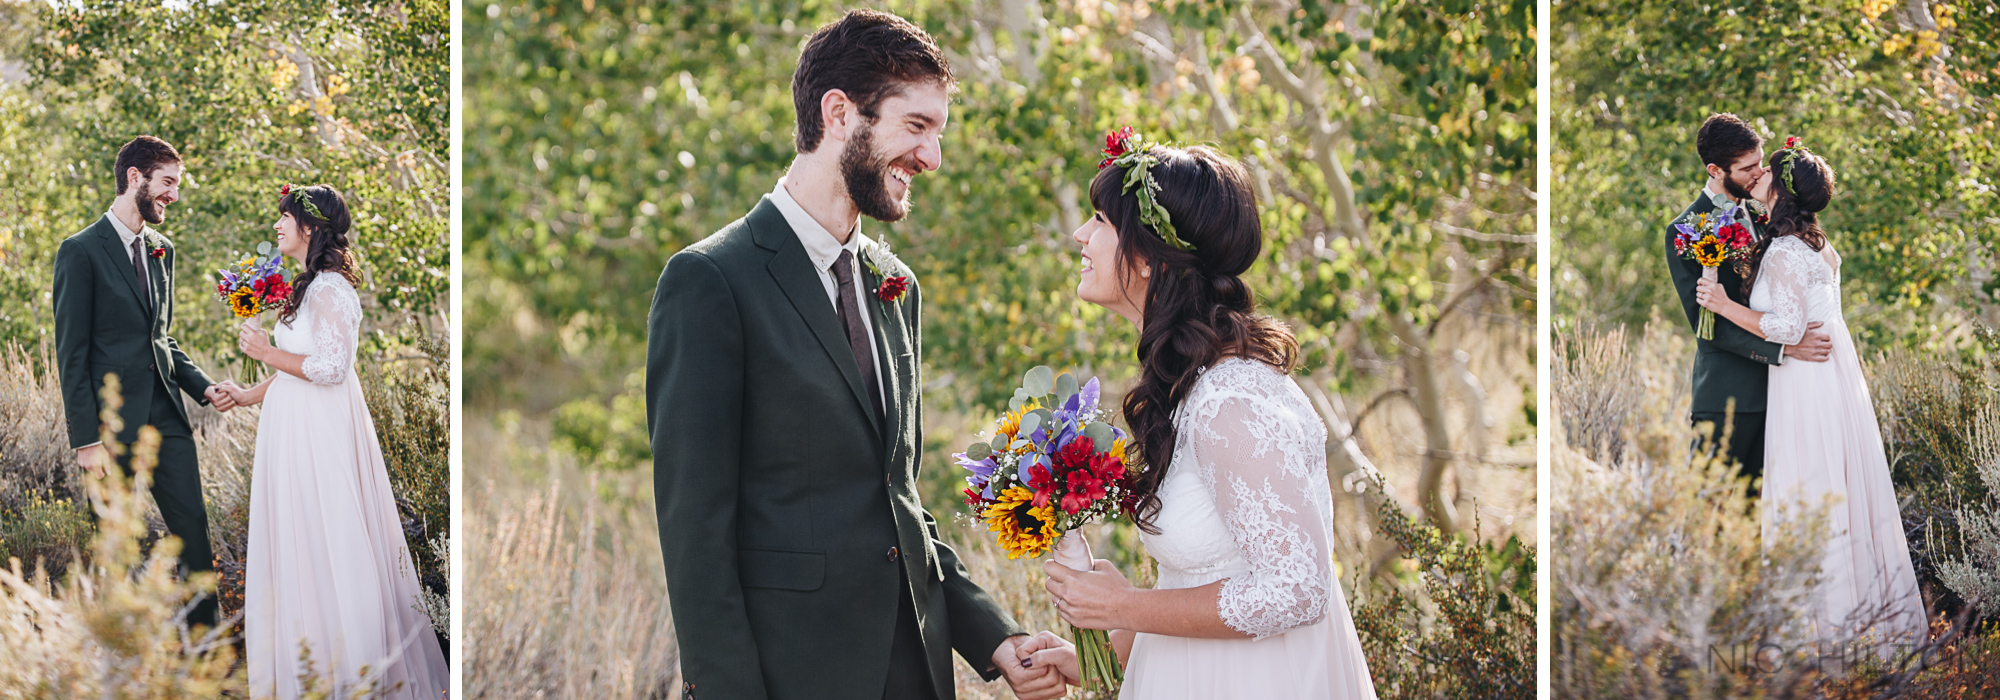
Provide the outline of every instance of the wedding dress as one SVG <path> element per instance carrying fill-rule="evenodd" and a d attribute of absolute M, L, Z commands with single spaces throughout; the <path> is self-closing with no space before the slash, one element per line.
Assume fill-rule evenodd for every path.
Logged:
<path fill-rule="evenodd" d="M 268 387 L 258 427 L 252 482 L 243 628 L 252 698 L 301 696 L 302 644 L 309 653 L 313 670 L 338 697 L 371 678 L 376 689 L 398 688 L 384 698 L 438 699 L 448 687 L 448 670 L 429 619 L 416 607 L 420 590 L 370 414 L 353 368 L 362 311 L 356 291 L 341 274 L 321 274 L 311 281 L 294 321 L 274 328 L 273 342 L 279 349 L 306 356 L 301 370 L 310 381 L 279 371 Z"/>
<path fill-rule="evenodd" d="M 1141 534 L 1146 549 L 1158 560 L 1158 589 L 1194 588 L 1225 580 L 1217 602 L 1222 621 L 1249 639 L 1197 639 L 1139 633 L 1132 647 L 1120 697 L 1129 700 L 1217 699 L 1276 700 L 1295 698 L 1350 700 L 1376 697 L 1352 618 L 1332 566 L 1333 506 L 1325 455 L 1326 429 L 1304 394 L 1284 373 L 1258 361 L 1235 358 L 1216 363 L 1198 378 L 1176 415 L 1177 443 L 1169 471 L 1158 492 L 1162 504 L 1155 522 L 1160 535 Z"/>
<path fill-rule="evenodd" d="M 1797 236 L 1783 236 L 1770 243 L 1755 281 L 1748 306 L 1765 313 L 1759 323 L 1768 340 L 1787 345 L 1799 342 L 1809 322 L 1822 322 L 1818 330 L 1832 335 L 1833 350 L 1827 362 L 1788 360 L 1769 369 L 1762 513 L 1765 537 L 1771 537 L 1785 502 L 1816 507 L 1832 494 L 1821 568 L 1822 579 L 1810 618 L 1815 641 L 1835 643 L 1866 636 L 1880 654 L 1894 653 L 1924 639 L 1927 626 L 1880 431 L 1858 353 L 1842 315 L 1838 258 L 1832 264 Z"/>

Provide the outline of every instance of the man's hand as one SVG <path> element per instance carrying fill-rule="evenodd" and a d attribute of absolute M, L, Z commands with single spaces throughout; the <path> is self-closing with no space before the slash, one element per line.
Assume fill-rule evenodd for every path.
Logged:
<path fill-rule="evenodd" d="M 1812 322 L 1808 324 L 1808 330 L 1797 344 L 1784 346 L 1783 355 L 1804 361 L 1817 362 L 1824 362 L 1829 359 L 1832 346 L 1830 334 L 1816 330 L 1821 326 L 1823 322 Z"/>
<path fill-rule="evenodd" d="M 106 476 L 106 470 L 111 461 L 111 457 L 107 449 L 101 443 L 81 448 L 76 451 L 75 458 L 78 466 L 94 477 L 101 479 Z"/>
<path fill-rule="evenodd" d="M 1048 700 L 1065 696 L 1067 691 L 1062 674 L 1056 672 L 1055 665 L 1029 667 L 1023 664 L 1017 649 L 1024 641 L 1030 638 L 1026 635 L 1016 635 L 1003 641 L 992 654 L 991 660 L 997 668 L 1001 670 L 1014 694 L 1021 700 Z"/>
<path fill-rule="evenodd" d="M 204 396 L 214 408 L 221 412 L 227 412 L 236 406 L 235 396 L 220 384 L 213 384 L 204 392 Z"/>

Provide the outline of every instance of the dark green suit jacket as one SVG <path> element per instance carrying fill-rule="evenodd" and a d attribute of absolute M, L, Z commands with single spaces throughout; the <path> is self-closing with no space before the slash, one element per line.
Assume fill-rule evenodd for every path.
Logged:
<path fill-rule="evenodd" d="M 1766 410 L 1767 367 L 1781 362 L 1783 346 L 1763 339 L 1717 315 L 1714 325 L 1714 340 L 1697 339 L 1697 352 L 1692 371 L 1692 413 L 1723 413 L 1731 398 L 1735 398 L 1735 410 L 1740 413 L 1760 413 Z M 1675 231 L 1669 221 L 1664 239 L 1665 253 L 1672 280 L 1692 329 L 1697 326 L 1701 309 L 1695 298 L 1696 282 L 1701 278 L 1702 266 L 1694 261 L 1681 258 L 1674 248 Z M 1717 280 L 1733 300 L 1747 304 L 1747 294 L 1742 291 L 1743 277 L 1729 264 L 1718 268 Z M 1692 214 L 1713 211 L 1717 208 L 1705 191 L 1675 221 Z"/>
<path fill-rule="evenodd" d="M 886 416 L 876 419 L 844 332 L 806 250 L 777 207 L 766 197 L 748 216 L 672 256 L 660 279 L 648 324 L 647 398 L 662 549 L 685 680 L 701 700 L 783 698 L 881 698 L 883 693 L 903 576 L 907 575 L 937 696 L 953 698 L 952 649 L 990 680 L 998 675 L 989 658 L 1001 641 L 1023 631 L 968 575 L 920 502 L 915 484 L 922 437 L 919 375 L 921 290 L 914 280 L 901 302 L 881 302 L 870 293 L 862 312 L 872 313 Z M 864 268 L 858 283 L 873 289 L 880 281 Z"/>
<path fill-rule="evenodd" d="M 72 450 L 100 441 L 100 393 L 106 373 L 118 374 L 123 394 L 121 443 L 133 443 L 141 425 L 159 425 L 164 416 L 152 416 L 156 390 L 163 382 L 172 408 L 184 423 L 189 422 L 185 407 L 174 393 L 184 391 L 206 406 L 205 393 L 213 381 L 184 354 L 168 333 L 173 320 L 174 250 L 170 241 L 154 233 L 144 233 L 147 249 L 164 248 L 164 257 L 145 256 L 154 305 L 148 308 L 127 250 L 108 215 L 60 244 L 56 255 L 52 294 L 57 364 Z"/>

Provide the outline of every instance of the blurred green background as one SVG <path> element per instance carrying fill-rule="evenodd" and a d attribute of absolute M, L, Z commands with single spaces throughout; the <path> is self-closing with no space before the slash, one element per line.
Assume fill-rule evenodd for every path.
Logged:
<path fill-rule="evenodd" d="M 1329 423 L 1343 579 L 1374 578 L 1422 597 L 1416 561 L 1379 529 L 1381 503 L 1431 526 L 1487 542 L 1478 580 L 1500 581 L 1473 606 L 1488 613 L 1510 595 L 1532 599 L 1532 548 L 1492 552 L 1512 534 L 1533 541 L 1535 432 L 1534 3 L 1526 0 L 1362 3 L 985 0 L 977 2 L 885 2 L 871 7 L 907 17 L 938 40 L 960 80 L 943 140 L 943 168 L 915 179 L 912 214 L 900 223 L 863 222 L 868 235 L 887 239 L 925 284 L 925 505 L 948 522 L 964 482 L 947 457 L 989 423 L 1023 373 L 1037 364 L 1102 378 L 1115 401 L 1135 375 L 1134 330 L 1074 296 L 1077 253 L 1069 234 L 1091 215 L 1086 193 L 1107 131 L 1129 124 L 1156 140 L 1210 144 L 1245 161 L 1255 177 L 1267 239 L 1264 256 L 1246 277 L 1264 310 L 1291 323 L 1307 353 L 1299 378 Z M 574 507 L 626 525 L 573 535 L 581 543 L 637 542 L 652 548 L 650 466 L 642 394 L 646 310 L 667 257 L 749 212 L 793 159 L 790 78 L 804 39 L 852 5 L 817 2 L 672 3 L 469 1 L 465 4 L 464 209 L 466 467 L 477 484 L 467 512 L 501 532 L 549 504 L 542 480 L 590 479 Z M 1405 653 L 1427 642 L 1381 638 L 1384 670 L 1408 691 L 1533 679 L 1532 602 L 1469 627 L 1516 635 L 1477 654 L 1484 665 L 1442 681 L 1412 670 L 1454 655 Z M 468 621 L 472 676 L 585 696 L 582 673 L 524 679 L 522 648 L 570 659 L 562 643 L 509 621 L 551 609 L 492 610 Z M 604 588 L 593 601 L 549 591 L 578 620 L 659 602 L 659 592 Z M 1103 532 L 1111 556 L 1138 573 L 1146 561 L 1129 530 Z M 472 543 L 471 566 L 519 561 L 516 542 Z M 974 574 L 1032 599 L 1025 568 Z M 516 599 L 545 586 L 509 571 L 489 591 Z M 948 536 L 978 548 L 983 531 L 947 523 Z M 670 667 L 665 652 L 632 661 L 641 669 Z M 1360 486 L 1377 475 L 1393 490 L 1386 500 Z M 1424 606 L 1422 629 L 1439 616 Z"/>

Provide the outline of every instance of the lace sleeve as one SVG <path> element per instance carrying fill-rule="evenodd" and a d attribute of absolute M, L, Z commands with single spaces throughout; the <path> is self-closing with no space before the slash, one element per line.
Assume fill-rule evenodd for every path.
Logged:
<path fill-rule="evenodd" d="M 1807 291 L 1811 269 L 1810 264 L 1818 261 L 1809 257 L 1810 251 L 1795 238 L 1788 237 L 1773 242 L 1765 255 L 1756 284 L 1769 288 L 1771 308 L 1759 320 L 1760 329 L 1767 340 L 1782 345 L 1794 345 L 1802 339 L 1808 320 Z"/>
<path fill-rule="evenodd" d="M 1288 385 L 1280 376 L 1228 393 L 1194 414 L 1193 452 L 1234 542 L 1250 564 L 1251 572 L 1225 580 L 1218 599 L 1218 612 L 1227 626 L 1257 639 L 1318 622 L 1323 617 L 1330 593 L 1331 565 L 1330 537 L 1312 499 L 1325 496 L 1323 439 L 1313 440 L 1312 429 L 1283 408 L 1274 392 Z"/>
<path fill-rule="evenodd" d="M 361 312 L 358 296 L 346 280 L 333 275 L 324 275 L 310 283 L 305 300 L 310 315 L 308 328 L 311 344 L 301 367 L 306 378 L 315 384 L 332 385 L 341 383 L 349 374 L 357 349 Z"/>

